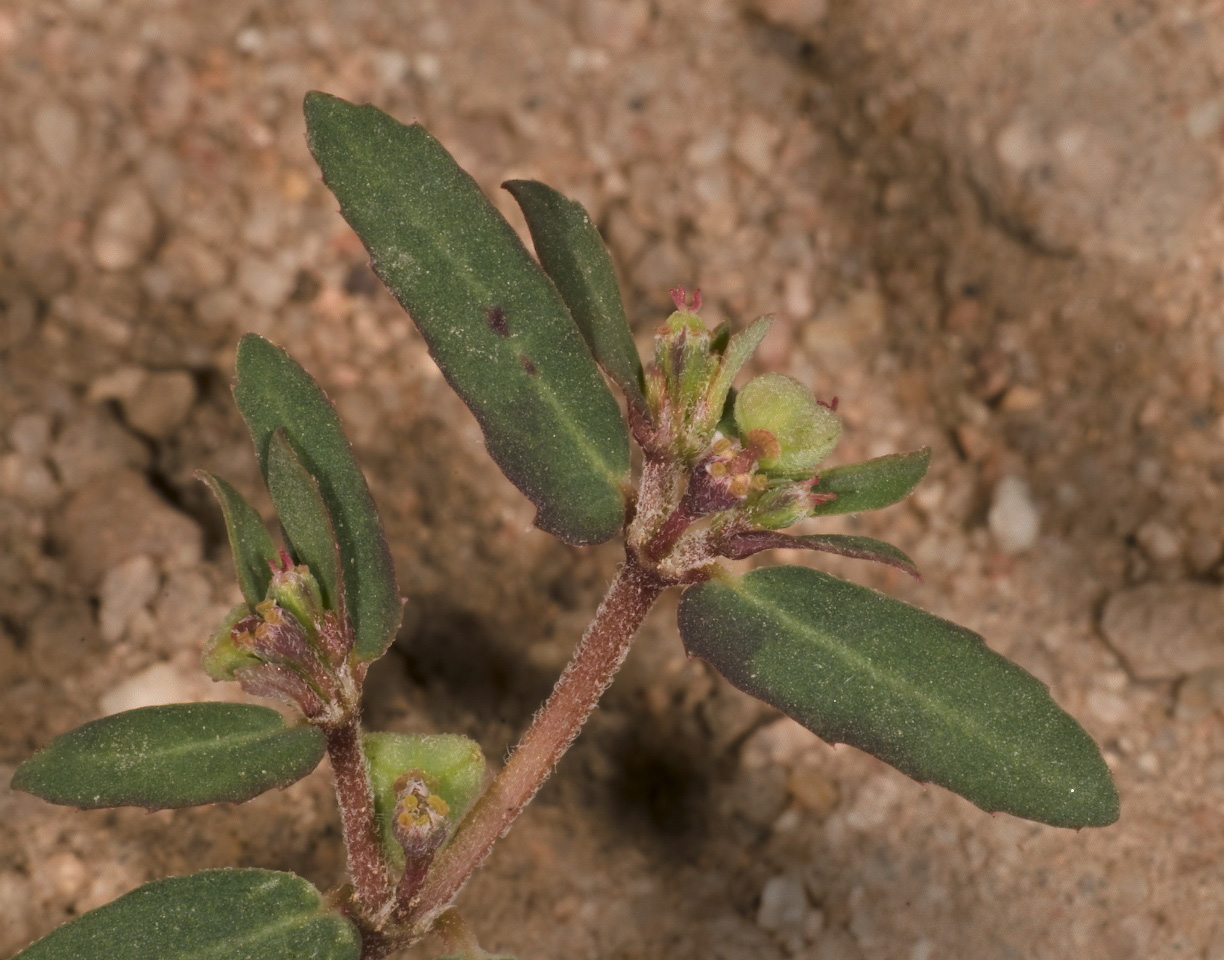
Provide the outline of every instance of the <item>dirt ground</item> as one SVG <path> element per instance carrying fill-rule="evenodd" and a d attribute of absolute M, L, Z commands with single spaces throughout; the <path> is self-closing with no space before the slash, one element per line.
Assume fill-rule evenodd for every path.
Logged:
<path fill-rule="evenodd" d="M 840 398 L 848 429 L 835 463 L 931 444 L 931 477 L 905 505 L 823 526 L 889 538 L 920 561 L 924 585 L 859 564 L 799 557 L 967 624 L 1039 677 L 1102 744 L 1123 798 L 1118 825 L 1074 833 L 989 814 L 844 747 L 832 749 L 684 658 L 666 600 L 643 629 L 627 666 L 572 753 L 460 901 L 486 946 L 528 958 L 716 960 L 1006 960 L 1028 958 L 1224 960 L 1224 194 L 1224 2 L 896 0 L 646 0 L 477 2 L 338 0 L 7 0 L 0 17 L 0 780 L 46 739 L 100 714 L 147 703 L 234 696 L 197 672 L 199 645 L 238 596 L 218 515 L 191 472 L 205 467 L 257 495 L 257 469 L 228 390 L 237 336 L 253 329 L 289 346 L 337 399 L 389 525 L 408 612 L 397 647 L 371 676 L 368 721 L 376 729 L 468 732 L 499 762 L 561 668 L 619 560 L 616 546 L 573 550 L 530 528 L 531 508 L 487 460 L 474 422 L 443 382 L 319 183 L 304 144 L 301 95 L 315 87 L 424 121 L 491 192 L 507 177 L 539 177 L 585 202 L 611 243 L 641 345 L 670 309 L 669 286 L 701 286 L 708 320 L 779 316 L 761 360 Z M 231 864 L 298 870 L 324 889 L 341 879 L 343 860 L 328 780 L 323 772 L 240 808 L 78 813 L 0 790 L 0 954 L 154 877 Z"/>

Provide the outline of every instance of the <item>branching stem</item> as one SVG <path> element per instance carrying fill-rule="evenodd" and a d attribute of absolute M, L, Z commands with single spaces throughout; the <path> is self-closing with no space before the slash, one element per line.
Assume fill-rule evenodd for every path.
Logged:
<path fill-rule="evenodd" d="M 462 823 L 453 839 L 438 855 L 415 901 L 406 907 L 404 920 L 423 933 L 452 901 L 475 870 L 542 785 L 582 727 L 627 654 L 632 637 L 667 583 L 641 565 L 631 549 L 573 656 L 551 694 L 503 768 Z"/>
<path fill-rule="evenodd" d="M 354 712 L 344 724 L 326 731 L 328 755 L 332 766 L 347 855 L 349 872 L 354 884 L 355 904 L 365 921 L 372 919 L 389 898 L 388 865 L 378 833 L 368 766 L 361 745 L 360 721 Z"/>

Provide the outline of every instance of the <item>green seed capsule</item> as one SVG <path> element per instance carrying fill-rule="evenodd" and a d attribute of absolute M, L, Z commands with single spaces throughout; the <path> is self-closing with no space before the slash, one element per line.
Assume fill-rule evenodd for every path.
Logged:
<path fill-rule="evenodd" d="M 768 373 L 752 379 L 736 396 L 734 411 L 735 424 L 742 439 L 758 431 L 768 433 L 777 444 L 757 443 L 761 453 L 760 469 L 770 476 L 799 477 L 812 474 L 817 466 L 831 453 L 840 438 L 842 427 L 840 419 L 833 410 L 822 404 L 796 379 L 776 373 Z"/>

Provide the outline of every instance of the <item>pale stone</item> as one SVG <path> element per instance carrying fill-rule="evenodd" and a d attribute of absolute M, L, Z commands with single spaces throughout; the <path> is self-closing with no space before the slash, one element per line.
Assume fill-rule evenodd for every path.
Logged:
<path fill-rule="evenodd" d="M 166 371 L 148 374 L 133 395 L 122 402 L 123 411 L 128 423 L 139 432 L 153 439 L 161 439 L 167 436 L 186 420 L 195 402 L 196 396 L 195 384 L 190 374 L 184 371 Z"/>
<path fill-rule="evenodd" d="M 1026 482 L 1018 476 L 1009 475 L 1002 478 L 996 486 L 988 514 L 988 526 L 998 546 L 1006 553 L 1019 553 L 1032 547 L 1036 541 L 1040 527 L 1040 518 Z"/>
<path fill-rule="evenodd" d="M 123 637 L 134 616 L 140 611 L 144 610 L 156 595 L 160 584 L 160 579 L 155 562 L 151 557 L 142 554 L 130 558 L 107 572 L 103 578 L 99 592 L 99 625 L 102 638 L 113 643 Z"/>
<path fill-rule="evenodd" d="M 141 261 L 153 242 L 157 226 L 156 215 L 147 197 L 135 184 L 128 184 L 120 188 L 99 214 L 93 231 L 91 246 L 95 262 L 105 270 L 120 270 L 131 268 Z"/>
<path fill-rule="evenodd" d="M 1199 583 L 1180 582 L 1176 583 L 1148 583 L 1116 593 L 1106 601 L 1101 620 L 1101 628 L 1111 646 L 1123 659 L 1134 677 L 1141 680 L 1171 680 L 1201 671 L 1224 668 L 1224 593 L 1218 586 Z"/>

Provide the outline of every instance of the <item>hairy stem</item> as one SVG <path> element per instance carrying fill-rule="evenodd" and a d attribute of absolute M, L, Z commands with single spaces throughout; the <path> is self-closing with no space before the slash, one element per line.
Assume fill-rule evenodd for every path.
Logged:
<path fill-rule="evenodd" d="M 503 768 L 462 823 L 453 839 L 438 855 L 414 904 L 399 904 L 406 921 L 419 928 L 426 927 L 447 906 L 541 786 L 582 727 L 627 654 L 634 633 L 667 583 L 643 567 L 631 550 L 552 693 Z"/>
<path fill-rule="evenodd" d="M 367 762 L 361 746 L 360 722 L 355 714 L 345 724 L 326 731 L 328 755 L 332 766 L 350 875 L 353 881 L 356 904 L 365 920 L 372 919 L 389 897 L 388 880 L 388 864 L 381 845 L 376 823 L 372 790 Z"/>

